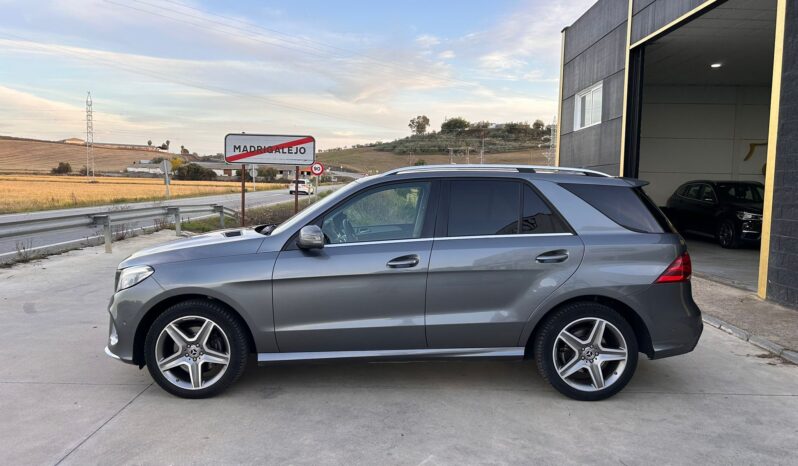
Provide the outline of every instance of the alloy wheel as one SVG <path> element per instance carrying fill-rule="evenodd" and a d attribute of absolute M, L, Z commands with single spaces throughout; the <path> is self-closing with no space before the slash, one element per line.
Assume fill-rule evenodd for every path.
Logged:
<path fill-rule="evenodd" d="M 186 316 L 175 319 L 163 328 L 158 337 L 155 347 L 155 355 L 158 369 L 169 382 L 180 388 L 194 390 L 210 387 L 222 378 L 230 363 L 231 351 L 228 337 L 218 325 L 208 318 L 197 316 Z"/>
<path fill-rule="evenodd" d="M 734 233 L 732 226 L 727 222 L 725 222 L 720 225 L 718 234 L 718 238 L 721 245 L 726 246 L 731 245 L 733 241 Z"/>
<path fill-rule="evenodd" d="M 601 318 L 583 318 L 573 321 L 560 331 L 555 341 L 552 352 L 555 370 L 561 379 L 573 388 L 582 391 L 596 391 L 611 387 L 624 373 L 628 357 L 627 344 L 621 332 L 615 325 Z"/>

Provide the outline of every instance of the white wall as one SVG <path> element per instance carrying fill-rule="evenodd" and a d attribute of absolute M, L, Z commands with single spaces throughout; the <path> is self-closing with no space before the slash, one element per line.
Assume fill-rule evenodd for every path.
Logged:
<path fill-rule="evenodd" d="M 683 182 L 695 179 L 720 179 L 764 181 L 763 168 L 766 158 L 767 145 L 756 146 L 753 156 L 744 161 L 752 143 L 766 143 L 768 135 L 770 87 L 646 86 L 644 90 L 643 99 L 639 177 L 652 183 L 645 189 L 658 205 L 664 205 L 670 195 Z"/>

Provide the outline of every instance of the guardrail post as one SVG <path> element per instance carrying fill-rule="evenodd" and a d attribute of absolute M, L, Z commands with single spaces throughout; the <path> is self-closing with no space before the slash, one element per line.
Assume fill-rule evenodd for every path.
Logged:
<path fill-rule="evenodd" d="M 102 223 L 103 227 L 103 231 L 105 250 L 106 253 L 112 253 L 112 243 L 111 224 L 111 220 L 110 215 L 95 215 L 91 217 L 96 225 Z"/>
<path fill-rule="evenodd" d="M 174 219 L 175 228 L 176 236 L 181 236 L 181 222 L 180 211 L 179 207 L 167 207 L 167 215 L 173 215 Z"/>
<path fill-rule="evenodd" d="M 220 227 L 221 228 L 225 228 L 225 216 L 224 207 L 221 205 L 213 205 L 213 209 L 214 211 L 219 213 Z"/>

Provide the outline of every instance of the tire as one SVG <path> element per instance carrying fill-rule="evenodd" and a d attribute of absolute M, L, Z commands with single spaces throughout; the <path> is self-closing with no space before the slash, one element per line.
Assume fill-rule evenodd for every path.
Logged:
<path fill-rule="evenodd" d="M 543 378 L 561 393 L 573 399 L 583 401 L 596 401 L 608 398 L 622 390 L 631 379 L 636 369 L 638 358 L 638 347 L 634 331 L 627 321 L 615 310 L 605 305 L 593 302 L 575 302 L 564 306 L 547 317 L 535 335 L 534 353 L 538 369 Z M 603 322 L 601 343 L 596 345 L 597 339 L 591 337 L 598 322 Z M 575 350 L 572 345 L 580 347 L 580 351 Z M 563 334 L 567 330 L 569 335 Z"/>
<path fill-rule="evenodd" d="M 719 224 L 716 230 L 716 238 L 721 247 L 729 249 L 735 249 L 740 247 L 741 241 L 734 222 L 732 220 L 726 219 Z"/>
<path fill-rule="evenodd" d="M 184 398 L 205 398 L 217 395 L 231 385 L 243 374 L 249 351 L 249 342 L 245 328 L 238 318 L 220 304 L 210 300 L 189 300 L 173 305 L 156 318 L 148 330 L 145 341 L 145 362 L 151 375 L 161 388 L 174 395 Z"/>

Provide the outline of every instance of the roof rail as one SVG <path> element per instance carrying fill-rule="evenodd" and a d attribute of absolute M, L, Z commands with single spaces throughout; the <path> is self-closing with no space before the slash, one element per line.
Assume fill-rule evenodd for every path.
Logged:
<path fill-rule="evenodd" d="M 588 176 L 613 177 L 611 175 L 598 171 L 588 169 L 565 167 L 530 165 L 490 164 L 450 164 L 446 165 L 430 165 L 406 167 L 394 169 L 386 172 L 382 175 L 392 175 L 408 173 L 438 172 L 441 171 L 513 171 L 525 173 L 566 173 L 581 174 Z"/>

